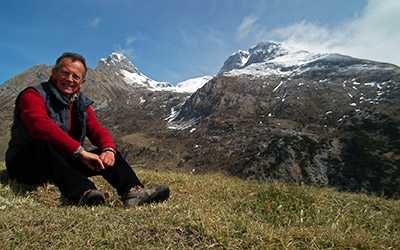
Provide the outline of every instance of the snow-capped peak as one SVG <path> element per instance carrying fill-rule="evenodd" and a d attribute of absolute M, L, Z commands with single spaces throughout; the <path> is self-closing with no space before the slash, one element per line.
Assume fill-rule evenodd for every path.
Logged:
<path fill-rule="evenodd" d="M 135 87 L 144 87 L 152 91 L 171 91 L 174 87 L 167 82 L 159 82 L 152 79 L 141 73 L 131 62 L 126 56 L 120 53 L 114 52 L 106 58 L 101 59 L 102 63 L 106 64 L 108 69 L 123 78 L 124 81 L 128 84 Z"/>
<path fill-rule="evenodd" d="M 273 73 L 281 67 L 299 66 L 316 60 L 327 55 L 323 54 L 318 54 L 296 49 L 280 43 L 269 41 L 263 41 L 252 47 L 247 51 L 240 50 L 229 57 L 225 62 L 218 74 L 222 74 L 228 72 L 235 74 L 245 73 L 250 74 L 255 73 L 252 68 L 256 69 L 266 68 L 265 74 Z M 261 74 L 259 71 L 257 74 Z"/>
<path fill-rule="evenodd" d="M 117 69 L 123 69 L 133 73 L 139 73 L 138 69 L 134 66 L 126 56 L 121 53 L 113 52 L 111 55 L 106 58 L 102 58 L 101 61 L 108 65 L 110 67 Z"/>
<path fill-rule="evenodd" d="M 225 62 L 218 74 L 219 74 L 230 71 L 231 70 L 241 68 L 247 63 L 250 55 L 249 51 L 246 51 L 240 50 L 230 56 Z"/>
<path fill-rule="evenodd" d="M 104 67 L 105 65 L 106 71 L 114 73 L 123 78 L 124 82 L 134 87 L 143 87 L 149 90 L 154 91 L 168 91 L 182 93 L 194 93 L 200 88 L 207 82 L 213 78 L 210 76 L 204 76 L 191 79 L 181 82 L 174 86 L 167 82 L 159 82 L 152 79 L 148 77 L 139 71 L 129 60 L 126 56 L 120 53 L 113 52 L 111 55 L 106 58 L 102 58 L 99 64 L 103 65 L 97 70 L 104 72 Z"/>
<path fill-rule="evenodd" d="M 107 59 L 103 58 L 102 60 L 111 61 L 112 61 L 112 60 L 121 62 L 128 59 L 127 58 L 127 57 L 121 53 L 113 52 Z"/>

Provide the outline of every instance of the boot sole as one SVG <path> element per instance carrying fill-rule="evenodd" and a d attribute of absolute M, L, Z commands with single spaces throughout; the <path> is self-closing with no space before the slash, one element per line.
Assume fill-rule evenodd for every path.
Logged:
<path fill-rule="evenodd" d="M 158 187 L 154 190 L 156 190 L 149 198 L 145 203 L 151 203 L 162 202 L 168 199 L 170 195 L 170 190 L 168 186 L 163 185 Z"/>
<path fill-rule="evenodd" d="M 105 200 L 101 191 L 94 189 L 83 197 L 81 199 L 78 204 L 78 206 L 88 206 L 99 205 L 105 203 Z"/>

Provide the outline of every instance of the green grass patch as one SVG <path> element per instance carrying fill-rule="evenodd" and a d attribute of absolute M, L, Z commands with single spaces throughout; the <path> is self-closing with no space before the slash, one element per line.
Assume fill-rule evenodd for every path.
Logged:
<path fill-rule="evenodd" d="M 147 205 L 125 210 L 115 191 L 100 177 L 93 178 L 99 189 L 105 193 L 107 200 L 105 205 L 94 207 L 77 207 L 63 204 L 58 190 L 53 184 L 47 184 L 29 189 L 9 180 L 4 172 L 0 175 L 0 249 L 7 249 L 127 249 L 354 249 L 390 249 L 400 245 L 400 202 L 371 196 L 336 192 L 332 189 L 324 188 L 300 187 L 276 183 L 266 184 L 250 181 L 246 181 L 217 174 L 209 175 L 192 175 L 154 172 L 137 168 L 137 174 L 149 188 L 162 184 L 170 185 L 171 195 L 169 200 L 160 204 Z M 0 169 L 4 169 L 4 164 L 1 164 Z"/>

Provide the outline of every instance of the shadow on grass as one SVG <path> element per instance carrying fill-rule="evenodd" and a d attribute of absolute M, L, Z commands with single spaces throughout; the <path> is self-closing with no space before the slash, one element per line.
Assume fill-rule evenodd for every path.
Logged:
<path fill-rule="evenodd" d="M 13 192 L 16 196 L 25 196 L 30 192 L 36 190 L 40 185 L 27 185 L 16 181 L 11 178 L 7 170 L 8 169 L 5 169 L 0 171 L 0 183 L 5 186 L 9 186 Z"/>
<path fill-rule="evenodd" d="M 7 169 L 3 169 L 5 170 L 0 170 L 0 181 L 1 185 L 5 186 L 9 186 L 13 193 L 17 196 L 28 196 L 31 192 L 35 191 L 40 187 L 46 185 L 47 185 L 47 183 L 31 185 L 29 185 L 22 183 L 18 182 L 10 177 L 9 173 L 8 173 Z M 61 196 L 60 197 L 61 205 L 66 206 L 71 205 L 71 204 L 65 197 Z"/>
<path fill-rule="evenodd" d="M 53 183 L 51 181 L 40 184 L 29 185 L 19 182 L 14 179 L 11 178 L 6 168 L 5 170 L 0 170 L 0 184 L 4 186 L 9 186 L 15 196 L 20 196 L 24 197 L 28 196 L 33 192 L 37 191 L 39 188 L 44 187 L 46 190 L 46 185 L 49 185 Z M 76 205 L 70 201 L 65 197 L 61 195 L 60 194 L 58 202 L 56 197 L 53 202 L 47 202 L 50 203 L 57 203 L 58 205 L 65 206 L 69 206 Z"/>

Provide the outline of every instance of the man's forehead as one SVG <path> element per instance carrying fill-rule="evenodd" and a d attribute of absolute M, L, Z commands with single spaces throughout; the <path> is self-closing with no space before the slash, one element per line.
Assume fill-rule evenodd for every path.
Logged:
<path fill-rule="evenodd" d="M 68 67 L 69 68 L 74 67 L 81 68 L 78 70 L 81 70 L 83 74 L 84 70 L 84 66 L 83 63 L 78 60 L 73 61 L 72 59 L 67 57 L 68 58 L 63 58 L 60 64 L 60 68 L 64 68 Z"/>
<path fill-rule="evenodd" d="M 77 60 L 73 60 L 72 58 L 68 57 L 62 59 L 60 64 L 62 65 L 67 64 L 78 63 L 83 67 L 84 67 L 83 63 L 81 61 Z"/>

